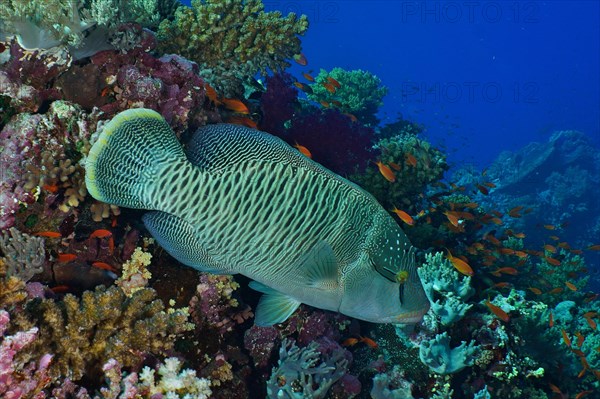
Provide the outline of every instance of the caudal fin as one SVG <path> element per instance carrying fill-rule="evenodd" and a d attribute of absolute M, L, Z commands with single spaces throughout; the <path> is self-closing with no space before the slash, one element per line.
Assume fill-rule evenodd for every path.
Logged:
<path fill-rule="evenodd" d="M 186 157 L 173 131 L 160 114 L 151 109 L 128 109 L 118 114 L 105 126 L 98 139 L 89 152 L 86 162 L 86 186 L 91 195 L 97 200 L 124 207 L 142 209 L 154 209 L 152 202 L 152 186 L 159 171 L 177 161 L 185 161 Z"/>

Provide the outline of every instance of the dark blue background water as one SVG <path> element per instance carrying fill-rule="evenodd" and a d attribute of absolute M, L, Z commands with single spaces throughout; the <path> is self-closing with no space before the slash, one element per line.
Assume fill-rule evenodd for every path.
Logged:
<path fill-rule="evenodd" d="M 303 40 L 303 50 L 309 61 L 308 67 L 293 66 L 292 71 L 297 77 L 305 70 L 330 69 L 337 66 L 347 69 L 366 69 L 378 75 L 390 90 L 381 113 L 382 121 L 394 121 L 398 113 L 426 126 L 428 138 L 437 145 L 445 145 L 452 163 L 472 162 L 483 168 L 502 150 L 519 148 L 532 141 L 545 141 L 554 130 L 573 129 L 583 131 L 600 144 L 599 19 L 600 9 L 598 1 L 328 1 L 279 1 L 263 0 L 267 10 L 302 13 L 309 17 L 310 27 Z"/>

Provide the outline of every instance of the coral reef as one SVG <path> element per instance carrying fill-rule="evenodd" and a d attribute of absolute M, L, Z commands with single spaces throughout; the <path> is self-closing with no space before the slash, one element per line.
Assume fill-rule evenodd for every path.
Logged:
<path fill-rule="evenodd" d="M 8 399 L 25 397 L 37 399 L 46 398 L 42 390 L 49 384 L 51 379 L 48 374 L 48 369 L 53 356 L 49 354 L 42 355 L 38 362 L 32 361 L 25 364 L 15 361 L 15 356 L 25 347 L 30 345 L 36 340 L 38 333 L 38 328 L 34 327 L 26 331 L 20 331 L 15 334 L 9 336 L 5 334 L 10 322 L 10 314 L 4 310 L 0 309 L 0 394 L 4 398 Z"/>
<path fill-rule="evenodd" d="M 264 12 L 264 6 L 260 0 L 235 1 L 227 0 L 192 0 L 191 7 L 178 7 L 173 21 L 165 20 L 160 24 L 158 31 L 159 51 L 166 53 L 176 53 L 198 63 L 201 69 L 201 75 L 206 79 L 225 97 L 238 97 L 244 94 L 242 82 L 250 79 L 258 72 L 265 74 L 268 69 L 275 71 L 282 70 L 289 66 L 287 60 L 301 52 L 299 35 L 303 35 L 308 27 L 308 21 L 306 16 L 297 17 L 293 12 L 282 18 L 281 12 Z"/>
<path fill-rule="evenodd" d="M 395 182 L 390 182 L 382 175 L 376 166 L 370 166 L 361 174 L 353 174 L 350 178 L 371 193 L 386 209 L 399 208 L 408 212 L 418 212 L 416 205 L 420 203 L 420 195 L 426 191 L 427 186 L 440 180 L 448 167 L 444 154 L 424 140 L 419 138 L 413 133 L 415 129 L 405 129 L 390 138 L 383 138 L 376 143 L 375 147 L 380 153 L 380 161 L 385 165 L 396 165 L 392 170 L 395 175 Z"/>
<path fill-rule="evenodd" d="M 450 338 L 446 332 L 435 336 L 432 340 L 422 342 L 419 353 L 421 361 L 429 367 L 433 371 L 439 374 L 450 374 L 455 373 L 466 367 L 473 365 L 479 352 L 479 348 L 472 340 L 468 345 L 464 340 L 458 347 L 450 348 Z"/>
<path fill-rule="evenodd" d="M 321 69 L 320 73 L 315 77 L 315 83 L 311 84 L 312 93 L 308 93 L 308 98 L 316 102 L 324 101 L 343 113 L 349 113 L 353 115 L 361 122 L 365 124 L 375 126 L 378 122 L 376 115 L 378 110 L 383 104 L 383 97 L 387 94 L 388 90 L 377 76 L 367 71 L 360 70 L 354 70 L 348 71 L 337 67 L 329 71 Z M 329 79 L 334 79 L 336 83 L 340 87 L 334 86 L 332 91 L 332 84 Z"/>
<path fill-rule="evenodd" d="M 161 300 L 156 299 L 155 291 L 147 288 L 134 292 L 130 298 L 118 287 L 114 286 L 109 288 L 97 287 L 94 292 L 85 291 L 80 299 L 68 293 L 61 302 L 48 299 L 29 302 L 28 309 L 31 320 L 18 320 L 18 323 L 28 328 L 35 325 L 39 330 L 38 338 L 30 344 L 29 356 L 49 350 L 54 356 L 50 369 L 50 375 L 54 377 L 64 376 L 77 381 L 85 375 L 91 376 L 100 374 L 99 366 L 113 358 L 128 367 L 139 364 L 143 360 L 146 353 L 163 354 L 172 348 L 174 339 L 178 334 L 189 328 L 187 324 L 187 315 L 182 310 L 166 311 Z"/>
<path fill-rule="evenodd" d="M 243 323 L 254 315 L 249 306 L 240 304 L 238 300 L 232 295 L 239 286 L 232 276 L 218 275 L 207 273 L 200 274 L 200 282 L 196 289 L 196 293 L 190 302 L 190 312 L 193 320 L 198 327 L 202 329 L 216 329 L 221 335 L 233 330 L 236 325 Z"/>
<path fill-rule="evenodd" d="M 30 280 L 34 275 L 43 271 L 43 267 L 46 257 L 44 246 L 44 239 L 40 237 L 33 237 L 20 231 L 13 227 L 5 231 L 0 231 L 0 250 L 4 257 L 0 259 L 5 266 L 7 275 L 17 277 L 25 282 Z"/>
<path fill-rule="evenodd" d="M 278 399 L 284 398 L 291 399 L 311 398 L 318 399 L 324 399 L 330 387 L 346 373 L 348 362 L 343 351 L 337 351 L 327 354 L 320 352 L 318 342 L 313 342 L 305 348 L 300 348 L 293 342 L 284 340 L 279 351 L 279 361 L 267 383 L 267 398 Z"/>
<path fill-rule="evenodd" d="M 443 253 L 439 252 L 435 254 L 426 254 L 426 261 L 418 271 L 419 276 L 431 305 L 430 311 L 438 317 L 442 325 L 449 325 L 461 319 L 473 305 L 466 302 L 476 291 L 471 287 L 471 276 L 460 276 L 448 260 L 443 257 Z"/>
<path fill-rule="evenodd" d="M 46 49 L 61 45 L 68 45 L 74 50 L 83 47 L 98 49 L 111 48 L 110 37 L 117 34 L 119 26 L 125 23 L 132 22 L 149 27 L 156 27 L 161 20 L 171 14 L 174 8 L 173 1 L 149 0 L 111 0 L 59 1 L 48 2 L 39 0 L 35 0 L 24 3 L 18 0 L 6 0 L 0 7 L 0 19 L 3 23 L 2 30 L 5 34 L 14 35 L 21 46 L 29 50 Z"/>

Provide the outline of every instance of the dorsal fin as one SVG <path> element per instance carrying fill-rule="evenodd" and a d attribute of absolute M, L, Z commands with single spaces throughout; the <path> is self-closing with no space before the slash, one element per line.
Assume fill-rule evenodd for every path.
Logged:
<path fill-rule="evenodd" d="M 230 124 L 216 124 L 202 127 L 197 130 L 186 146 L 186 155 L 191 163 L 207 171 L 216 171 L 234 165 L 253 160 L 261 160 L 269 162 L 285 162 L 293 166 L 314 168 L 316 165 L 298 151 L 288 145 L 280 139 L 267 133 L 252 129 L 243 126 Z"/>

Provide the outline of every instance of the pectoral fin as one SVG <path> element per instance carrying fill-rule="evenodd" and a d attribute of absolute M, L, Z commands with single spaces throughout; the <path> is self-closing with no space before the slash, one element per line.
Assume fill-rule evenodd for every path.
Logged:
<path fill-rule="evenodd" d="M 331 246 L 325 241 L 320 241 L 307 253 L 302 257 L 298 263 L 298 274 L 305 276 L 307 284 L 313 288 L 330 289 L 334 289 L 338 284 L 338 269 L 337 260 Z"/>
<path fill-rule="evenodd" d="M 260 299 L 256 311 L 255 324 L 259 326 L 269 326 L 283 322 L 289 318 L 296 310 L 300 305 L 302 303 L 263 284 L 253 281 L 248 285 L 252 288 L 265 294 Z"/>

